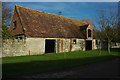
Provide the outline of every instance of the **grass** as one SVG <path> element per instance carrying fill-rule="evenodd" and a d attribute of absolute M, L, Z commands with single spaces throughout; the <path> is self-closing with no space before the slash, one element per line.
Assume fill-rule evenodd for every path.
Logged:
<path fill-rule="evenodd" d="M 12 57 L 7 57 L 2 59 L 3 73 L 3 77 L 8 77 L 21 75 L 32 74 L 37 73 L 50 71 L 64 69 L 73 67 L 83 65 L 97 62 L 102 61 L 103 61 L 115 58 L 119 56 L 119 50 L 120 52 L 119 48 L 117 49 L 112 49 L 111 54 L 107 54 L 109 53 L 105 50 L 102 50 L 101 53 L 101 55 L 99 55 L 99 51 L 98 50 L 88 51 L 78 51 L 74 52 L 58 53 L 51 54 L 39 55 L 26 56 Z"/>

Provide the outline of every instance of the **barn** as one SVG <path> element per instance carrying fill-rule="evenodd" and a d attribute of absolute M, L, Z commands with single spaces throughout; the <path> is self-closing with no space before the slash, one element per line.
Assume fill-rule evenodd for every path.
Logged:
<path fill-rule="evenodd" d="M 29 53 L 33 55 L 36 54 L 37 54 L 56 53 L 74 51 L 83 51 L 97 49 L 96 45 L 96 41 L 93 37 L 93 30 L 92 25 L 86 22 L 86 21 L 74 19 L 69 18 L 54 14 L 48 13 L 41 11 L 39 11 L 27 8 L 17 5 L 15 5 L 14 12 L 14 13 L 12 17 L 10 28 L 11 32 L 12 32 L 16 39 L 20 40 L 24 40 L 26 45 L 27 45 L 27 49 Z"/>

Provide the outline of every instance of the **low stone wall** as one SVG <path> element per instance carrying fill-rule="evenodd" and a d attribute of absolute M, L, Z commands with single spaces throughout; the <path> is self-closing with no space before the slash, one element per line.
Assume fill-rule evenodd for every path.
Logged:
<path fill-rule="evenodd" d="M 14 39 L 16 40 L 7 40 L 3 41 L 2 46 L 2 57 L 13 56 L 18 56 L 29 55 L 29 50 L 27 48 L 26 41 L 24 40 L 20 40 Z"/>
<path fill-rule="evenodd" d="M 112 41 L 111 46 L 111 48 L 120 48 L 120 43 L 113 43 Z"/>

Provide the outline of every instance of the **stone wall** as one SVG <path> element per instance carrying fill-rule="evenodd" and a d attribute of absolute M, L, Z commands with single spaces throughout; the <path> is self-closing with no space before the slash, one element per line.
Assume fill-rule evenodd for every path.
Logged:
<path fill-rule="evenodd" d="M 18 56 L 31 55 L 44 54 L 45 52 L 45 43 L 46 45 L 45 41 L 47 39 L 47 40 L 50 39 L 55 40 L 55 53 L 65 52 L 74 51 L 85 51 L 85 44 L 86 40 L 84 39 L 72 39 L 58 38 L 32 38 L 28 37 L 30 38 L 22 39 L 8 40 L 4 41 L 2 45 L 3 45 L 2 50 L 2 55 L 3 57 L 10 56 Z M 92 40 L 93 42 L 93 46 L 94 48 L 92 49 L 97 49 L 96 45 L 96 41 L 95 43 L 96 40 Z M 77 43 L 72 42 L 75 40 L 76 42 Z"/>
<path fill-rule="evenodd" d="M 45 39 L 43 38 L 25 38 L 27 39 L 18 40 L 20 39 L 11 40 L 7 40 L 3 41 L 3 45 L 2 43 L 3 46 L 2 47 L 2 57 L 11 56 L 19 56 L 30 55 L 43 54 L 45 51 Z"/>
<path fill-rule="evenodd" d="M 29 54 L 32 55 L 39 54 L 43 54 L 45 51 L 45 38 L 27 38 L 26 40 L 26 44 L 29 51 Z"/>
<path fill-rule="evenodd" d="M 59 41 L 58 45 L 59 43 L 59 52 L 63 52 L 76 51 L 85 51 L 85 39 L 58 39 Z M 73 43 L 73 40 L 76 40 L 76 43 Z"/>
<path fill-rule="evenodd" d="M 29 55 L 29 52 L 27 47 L 26 42 L 25 40 L 19 40 L 15 39 L 17 40 L 7 40 L 3 41 L 2 48 L 2 57 L 11 56 L 16 56 Z"/>
<path fill-rule="evenodd" d="M 93 45 L 92 49 L 98 49 L 99 43 L 99 41 L 95 39 L 93 39 Z"/>
<path fill-rule="evenodd" d="M 118 43 L 112 42 L 111 44 L 111 48 L 120 48 L 120 43 Z"/>
<path fill-rule="evenodd" d="M 72 44 L 72 51 L 85 51 L 85 40 L 83 39 L 76 39 L 76 44 Z"/>
<path fill-rule="evenodd" d="M 70 39 L 63 39 L 63 52 L 69 52 L 70 50 Z M 62 45 L 62 44 L 61 43 L 61 45 Z"/>

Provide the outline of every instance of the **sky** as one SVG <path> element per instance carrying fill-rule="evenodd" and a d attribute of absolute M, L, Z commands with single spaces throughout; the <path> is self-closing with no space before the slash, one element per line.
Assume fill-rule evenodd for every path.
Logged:
<path fill-rule="evenodd" d="M 98 25 L 97 24 L 98 20 L 98 13 L 100 10 L 104 10 L 108 11 L 110 10 L 114 10 L 118 8 L 118 2 L 13 2 L 9 4 L 11 5 L 10 6 L 13 10 L 15 5 L 19 5 L 25 7 L 33 9 L 40 11 L 48 12 L 49 13 L 56 14 L 60 11 L 63 13 L 59 16 L 63 16 L 71 18 L 80 20 L 89 18 L 93 20 L 94 24 Z"/>

